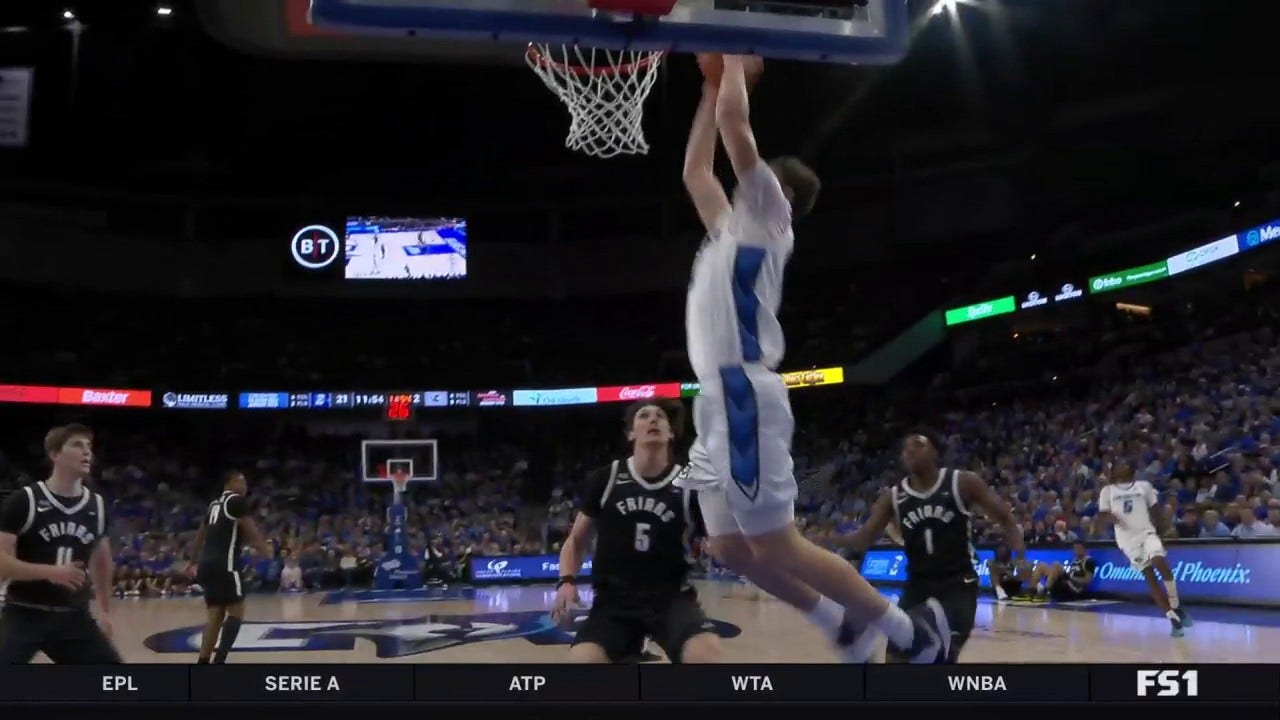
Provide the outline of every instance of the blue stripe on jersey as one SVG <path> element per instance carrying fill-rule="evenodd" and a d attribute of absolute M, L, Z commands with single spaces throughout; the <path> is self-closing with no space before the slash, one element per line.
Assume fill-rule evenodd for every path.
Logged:
<path fill-rule="evenodd" d="M 763 358 L 759 340 L 758 314 L 760 302 L 754 290 L 761 272 L 766 253 L 763 248 L 738 246 L 735 254 L 732 286 L 741 347 L 744 362 L 758 362 Z"/>
<path fill-rule="evenodd" d="M 759 416 L 757 400 L 752 384 L 743 366 L 721 368 L 720 373 L 723 386 L 725 407 L 728 426 L 730 473 L 732 480 L 750 501 L 755 501 L 759 491 L 760 458 L 759 453 Z"/>

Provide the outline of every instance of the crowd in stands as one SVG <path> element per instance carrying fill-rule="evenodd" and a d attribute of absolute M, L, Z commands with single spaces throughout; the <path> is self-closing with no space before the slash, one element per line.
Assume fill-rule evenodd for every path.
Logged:
<path fill-rule="evenodd" d="M 901 477 L 896 444 L 910 426 L 923 420 L 946 437 L 948 462 L 977 472 L 1010 503 L 1029 543 L 1109 540 L 1111 530 L 1096 522 L 1098 488 L 1109 481 L 1133 476 L 1151 481 L 1159 491 L 1164 534 L 1177 538 L 1280 538 L 1280 347 L 1273 305 L 1265 303 L 1234 319 L 1222 317 L 1198 339 L 1170 348 L 1106 355 L 1099 369 L 1009 400 L 948 391 L 949 406 L 938 403 L 938 387 L 923 385 L 914 397 L 838 386 L 795 391 L 797 473 L 801 487 L 798 521 L 806 535 L 825 544 L 857 527 L 878 495 Z M 190 592 L 193 539 L 222 470 L 241 467 L 249 477 L 255 517 L 274 550 L 267 558 L 245 549 L 245 583 L 252 590 L 303 590 L 367 585 L 383 549 L 388 493 L 359 482 L 359 429 L 332 418 L 308 425 L 282 425 L 280 417 L 202 414 L 176 416 L 153 411 L 106 411 L 86 420 L 98 429 L 95 483 L 113 503 L 111 534 L 121 595 L 158 596 Z M 590 408 L 491 411 L 429 432 L 441 441 L 441 480 L 412 488 L 407 500 L 409 549 L 432 581 L 466 580 L 469 556 L 553 553 L 570 526 L 587 473 L 622 451 L 621 405 Z M 0 494 L 40 477 L 40 436 L 51 418 L 32 408 L 6 415 L 0 447 Z M 534 525 L 522 511 L 522 432 L 557 417 L 557 460 L 551 497 Z M 978 517 L 977 540 L 999 541 L 999 529 Z M 1148 333 L 1167 340 L 1157 324 L 1147 324 Z"/>

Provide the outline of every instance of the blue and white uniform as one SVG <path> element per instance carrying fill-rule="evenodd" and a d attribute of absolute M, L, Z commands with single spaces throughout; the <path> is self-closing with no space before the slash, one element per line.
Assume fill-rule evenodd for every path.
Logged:
<path fill-rule="evenodd" d="M 697 490 L 709 537 L 739 534 L 754 537 L 793 523 L 796 492 L 791 447 L 794 423 L 786 387 L 776 370 L 785 352 L 785 339 L 778 317 L 785 268 L 794 244 L 791 207 L 775 174 L 762 160 L 740 180 L 731 208 L 714 225 L 694 262 L 686 309 L 687 353 L 701 387 L 693 407 L 697 439 L 690 451 L 688 483 Z"/>

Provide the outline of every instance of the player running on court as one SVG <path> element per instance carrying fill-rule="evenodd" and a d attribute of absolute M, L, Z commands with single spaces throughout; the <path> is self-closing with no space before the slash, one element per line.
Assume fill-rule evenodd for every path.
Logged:
<path fill-rule="evenodd" d="M 766 163 L 759 155 L 749 118 L 748 89 L 764 68 L 760 58 L 704 55 L 698 57 L 706 80 L 688 142 L 683 180 L 708 234 L 693 266 L 686 313 L 688 356 L 701 386 L 693 414 L 698 437 L 690 453 L 690 485 L 697 489 L 713 555 L 763 589 L 798 608 L 811 622 L 835 638 L 846 661 L 867 662 L 886 635 L 890 645 L 917 662 L 932 662 L 947 653 L 950 634 L 941 606 L 932 599 L 907 613 L 887 601 L 846 560 L 804 539 L 795 526 L 794 503 L 797 492 L 790 452 L 794 424 L 786 387 L 776 370 L 784 351 L 784 337 L 778 318 L 784 270 L 793 248 L 792 220 L 811 211 L 820 185 L 816 175 L 797 158 L 782 158 Z M 714 173 L 717 129 L 739 183 L 732 205 Z"/>
<path fill-rule="evenodd" d="M 1113 483 L 1102 488 L 1099 497 L 1097 520 L 1113 522 L 1117 545 L 1146 580 L 1153 600 L 1170 621 L 1172 637 L 1182 637 L 1184 628 L 1192 625 L 1191 619 L 1180 605 L 1175 579 L 1166 557 L 1166 551 L 1149 510 L 1158 503 L 1158 496 L 1153 486 L 1147 480 L 1135 480 L 1130 466 L 1122 464 L 1115 471 L 1115 479 Z"/>
<path fill-rule="evenodd" d="M 109 526 L 108 508 L 103 496 L 83 485 L 93 462 L 92 431 L 85 426 L 73 424 L 49 430 L 43 446 L 52 465 L 49 479 L 17 489 L 0 508 L 0 578 L 9 579 L 6 602 L 0 617 L 0 664 L 26 664 L 41 650 L 54 663 L 79 664 L 120 664 L 121 657 L 109 638 L 112 629 L 108 617 L 112 585 L 113 561 L 106 533 Z M 97 614 L 90 612 L 90 578 Z"/>
<path fill-rule="evenodd" d="M 673 663 L 708 663 L 720 660 L 720 640 L 700 606 L 687 577 L 691 562 L 688 543 L 698 531 L 698 512 L 695 493 L 673 482 L 683 469 L 672 459 L 672 446 L 681 429 L 680 404 L 639 401 L 626 410 L 624 428 L 633 450 L 628 458 L 614 461 L 589 477 L 581 509 L 560 552 L 560 580 L 551 617 L 559 623 L 578 600 L 575 583 L 593 533 L 598 537 L 592 571 L 595 600 L 586 620 L 579 627 L 569 656 L 573 661 L 588 663 L 620 662 L 643 657 L 645 637 L 652 637 Z"/>
<path fill-rule="evenodd" d="M 244 617 L 244 589 L 242 584 L 240 550 L 246 539 L 266 558 L 272 555 L 271 549 L 251 518 L 247 498 L 247 483 L 243 474 L 233 471 L 227 474 L 222 494 L 210 504 L 197 535 L 195 546 L 200 554 L 196 578 L 203 589 L 207 613 L 207 620 L 197 664 L 223 664 L 234 645 Z"/>
<path fill-rule="evenodd" d="M 893 523 L 899 527 L 907 560 L 907 579 L 901 599 L 902 608 L 913 607 L 931 597 L 937 597 L 945 611 L 951 635 L 949 662 L 955 662 L 974 627 L 978 595 L 977 555 L 972 542 L 971 509 L 978 508 L 1001 525 L 1013 557 L 1026 556 L 1022 534 L 1009 508 L 977 474 L 939 466 L 941 444 L 931 433 L 920 431 L 907 435 L 903 442 L 901 460 L 908 474 L 900 483 L 881 495 L 872 508 L 867 522 L 844 541 L 859 553 L 863 552 Z"/>

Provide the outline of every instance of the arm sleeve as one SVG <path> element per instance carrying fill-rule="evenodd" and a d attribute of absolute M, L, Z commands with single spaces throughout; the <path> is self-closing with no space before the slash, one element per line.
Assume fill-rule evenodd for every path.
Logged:
<path fill-rule="evenodd" d="M 21 535 L 28 523 L 31 514 L 31 510 L 27 492 L 20 487 L 8 497 L 0 508 L 0 532 Z"/>
<path fill-rule="evenodd" d="M 227 516 L 234 520 L 238 520 L 246 516 L 248 509 L 248 504 L 245 496 L 238 495 L 232 495 L 225 501 L 224 506 Z"/>
<path fill-rule="evenodd" d="M 1099 512 L 1112 512 L 1110 493 L 1110 485 L 1102 488 L 1099 494 L 1098 505 Z"/>
<path fill-rule="evenodd" d="M 1153 485 L 1147 482 L 1144 490 L 1147 507 L 1154 507 L 1158 502 L 1158 495 Z"/>
<path fill-rule="evenodd" d="M 707 531 L 698 500 L 698 493 L 690 489 L 689 510 L 689 514 L 690 526 L 692 537 L 707 537 Z"/>
<path fill-rule="evenodd" d="M 588 476 L 583 497 L 582 506 L 578 509 L 586 516 L 594 519 L 598 516 L 608 481 L 609 468 L 603 468 L 592 472 Z"/>

